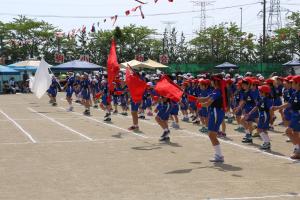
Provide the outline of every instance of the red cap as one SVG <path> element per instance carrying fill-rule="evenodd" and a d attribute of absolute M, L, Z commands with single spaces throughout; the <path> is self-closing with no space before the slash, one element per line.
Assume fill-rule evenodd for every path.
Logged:
<path fill-rule="evenodd" d="M 300 76 L 298 74 L 296 77 L 295 75 L 292 79 L 292 81 L 296 83 L 300 83 Z"/>
<path fill-rule="evenodd" d="M 190 82 L 186 81 L 182 84 L 186 86 L 190 84 L 188 83 Z"/>
<path fill-rule="evenodd" d="M 213 75 L 212 77 L 211 75 L 211 80 L 216 81 L 222 81 L 223 79 L 224 78 L 220 75 Z"/>
<path fill-rule="evenodd" d="M 201 84 L 205 84 L 205 79 L 200 79 L 197 81 Z"/>
<path fill-rule="evenodd" d="M 122 95 L 123 93 L 123 91 L 115 91 L 114 94 L 118 96 Z"/>
<path fill-rule="evenodd" d="M 233 82 L 233 80 L 231 79 L 226 79 L 226 83 L 228 84 L 232 84 Z"/>
<path fill-rule="evenodd" d="M 290 75 L 286 77 L 285 76 L 284 81 L 290 82 L 293 78 L 295 76 Z"/>
<path fill-rule="evenodd" d="M 267 84 L 273 84 L 274 80 L 272 79 L 266 79 L 265 82 Z"/>
<path fill-rule="evenodd" d="M 208 85 L 212 84 L 210 83 L 212 82 L 208 79 L 205 79 L 205 83 Z"/>
<path fill-rule="evenodd" d="M 259 91 L 266 93 L 270 93 L 271 91 L 271 89 L 269 85 L 263 85 L 258 87 Z"/>
<path fill-rule="evenodd" d="M 236 85 L 240 87 L 241 87 L 242 83 L 242 80 L 239 80 Z"/>
<path fill-rule="evenodd" d="M 159 96 L 153 96 L 153 101 L 158 101 L 159 100 Z"/>
<path fill-rule="evenodd" d="M 245 78 L 244 79 L 243 77 L 242 82 L 246 82 L 250 84 L 252 84 L 253 81 L 252 78 L 248 77 Z"/>
<path fill-rule="evenodd" d="M 260 85 L 260 81 L 257 79 L 253 79 L 252 82 L 252 84 L 256 85 Z"/>

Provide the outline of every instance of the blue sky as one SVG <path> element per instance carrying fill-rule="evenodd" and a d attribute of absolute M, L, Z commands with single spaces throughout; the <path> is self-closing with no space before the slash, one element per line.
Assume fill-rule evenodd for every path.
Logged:
<path fill-rule="evenodd" d="M 13 17 L 5 14 L 21 14 L 44 15 L 75 16 L 103 16 L 124 15 L 125 11 L 139 5 L 135 0 L 86 0 L 82 1 L 68 0 L 0 0 L 0 20 L 6 22 L 11 21 Z M 201 7 L 194 7 L 190 0 L 176 0 L 172 3 L 169 3 L 168 0 L 158 0 L 158 4 L 154 4 L 154 0 L 143 0 L 150 3 L 143 6 L 143 10 L 146 17 L 144 20 L 139 17 L 123 17 L 118 19 L 116 25 L 121 26 L 132 24 L 148 26 L 155 29 L 162 34 L 165 26 L 162 21 L 172 21 L 177 22 L 173 25 L 180 31 L 183 31 L 189 39 L 193 36 L 193 32 L 199 28 L 200 21 L 197 17 L 201 13 L 192 13 L 176 15 L 154 16 L 146 16 L 150 14 L 165 13 L 192 10 L 199 10 Z M 207 6 L 207 26 L 218 24 L 222 22 L 235 22 L 240 24 L 240 8 L 238 7 L 227 9 L 219 9 L 217 8 L 228 7 L 238 5 L 255 3 L 262 0 L 215 0 L 211 5 Z M 79 28 L 85 25 L 90 29 L 91 25 L 100 21 L 100 27 L 104 29 L 112 29 L 113 27 L 109 18 L 105 24 L 102 19 L 56 18 L 34 17 L 38 19 L 42 19 L 51 23 L 67 32 L 75 28 Z M 243 30 L 257 34 L 262 31 L 262 20 L 258 15 L 262 8 L 262 4 L 243 6 Z M 281 0 L 282 4 L 282 10 L 300 11 L 300 0 Z M 283 25 L 285 22 L 285 15 L 287 11 L 283 11 L 282 16 Z"/>

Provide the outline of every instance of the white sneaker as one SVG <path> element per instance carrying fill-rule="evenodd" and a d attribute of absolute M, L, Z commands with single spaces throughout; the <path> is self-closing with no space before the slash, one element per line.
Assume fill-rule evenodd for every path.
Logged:
<path fill-rule="evenodd" d="M 224 157 L 223 156 L 215 155 L 213 159 L 209 160 L 210 162 L 219 163 L 223 163 L 224 161 Z"/>
<path fill-rule="evenodd" d="M 73 106 L 69 107 L 67 110 L 68 112 L 72 112 L 74 108 Z"/>

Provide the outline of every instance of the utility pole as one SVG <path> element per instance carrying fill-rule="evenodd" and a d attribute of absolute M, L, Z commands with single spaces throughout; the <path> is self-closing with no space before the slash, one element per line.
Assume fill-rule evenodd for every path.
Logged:
<path fill-rule="evenodd" d="M 240 26 L 240 30 L 242 33 L 243 27 L 243 8 L 242 7 L 240 8 L 241 14 L 241 21 L 240 24 L 241 22 Z"/>
<path fill-rule="evenodd" d="M 262 41 L 263 39 L 262 44 L 262 64 L 265 60 L 265 54 L 266 56 L 265 52 L 266 38 L 266 0 L 263 0 L 263 36 Z"/>

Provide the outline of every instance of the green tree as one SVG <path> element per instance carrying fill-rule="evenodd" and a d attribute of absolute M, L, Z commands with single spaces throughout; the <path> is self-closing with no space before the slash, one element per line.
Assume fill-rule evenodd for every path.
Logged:
<path fill-rule="evenodd" d="M 195 57 L 195 62 L 200 63 L 220 63 L 225 61 L 235 63 L 252 62 L 256 59 L 255 52 L 254 35 L 250 33 L 241 32 L 238 26 L 234 23 L 226 24 L 228 23 L 222 23 L 222 24 L 210 27 L 202 31 L 198 32 L 197 37 L 193 39 L 190 43 L 194 48 L 196 56 Z"/>

